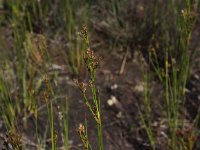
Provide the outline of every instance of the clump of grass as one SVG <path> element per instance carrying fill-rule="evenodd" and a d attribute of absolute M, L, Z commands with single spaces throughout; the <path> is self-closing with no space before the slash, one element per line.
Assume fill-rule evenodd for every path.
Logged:
<path fill-rule="evenodd" d="M 96 122 L 98 129 L 98 141 L 99 149 L 102 150 L 103 148 L 102 122 L 101 115 L 101 107 L 100 100 L 95 82 L 96 72 L 96 70 L 99 64 L 99 58 L 96 57 L 90 47 L 89 40 L 87 32 L 87 27 L 85 26 L 83 26 L 83 28 L 81 32 L 81 34 L 88 47 L 88 48 L 85 53 L 84 58 L 85 64 L 89 73 L 90 77 L 89 86 L 90 91 L 91 89 L 92 98 L 92 102 L 89 100 L 86 94 L 87 88 L 87 84 L 82 82 L 80 82 L 77 80 L 75 80 L 76 85 L 77 84 L 81 91 L 83 98 L 84 101 L 87 107 L 91 113 L 93 117 Z M 82 134 L 80 134 L 81 136 L 82 138 Z M 87 146 L 88 144 L 85 146 Z M 84 135 L 85 137 L 85 134 Z"/>
<path fill-rule="evenodd" d="M 55 150 L 56 148 L 56 137 L 54 125 L 53 107 L 52 101 L 49 99 L 53 97 L 54 99 L 54 91 L 52 89 L 50 81 L 48 76 L 47 75 L 44 77 L 45 87 L 46 85 L 46 90 L 44 92 L 44 101 L 46 102 L 46 106 L 48 114 L 48 116 L 50 127 L 51 142 L 51 146 L 52 150 Z"/>
<path fill-rule="evenodd" d="M 82 1 L 83 2 L 79 1 L 75 0 L 76 1 L 66 0 L 61 0 L 59 3 L 60 10 L 58 10 L 60 16 L 61 14 L 62 16 L 62 18 L 60 18 L 61 24 L 59 24 L 63 27 L 64 33 L 64 35 L 67 41 L 66 46 L 64 51 L 61 51 L 62 54 L 68 58 L 65 60 L 68 66 L 70 72 L 73 76 L 77 76 L 82 70 L 81 70 L 84 64 L 82 57 L 84 52 L 85 46 L 86 45 L 81 42 L 80 43 L 78 36 L 75 36 L 77 35 L 73 33 L 76 33 L 79 26 L 82 22 L 87 23 L 87 14 L 88 2 Z M 80 5 L 84 8 L 78 9 L 76 8 L 77 5 Z M 77 15 L 79 14 L 77 13 L 81 13 L 81 17 Z"/>
<path fill-rule="evenodd" d="M 60 118 L 62 122 L 61 129 L 62 127 L 63 132 L 62 134 L 64 138 L 64 142 L 63 142 L 65 146 L 65 149 L 69 149 L 68 139 L 69 139 L 68 135 L 69 127 L 69 99 L 67 96 L 66 99 L 65 104 L 66 102 L 65 106 L 62 107 L 62 114 L 63 114 L 62 118 Z"/>
<path fill-rule="evenodd" d="M 146 64 L 144 59 L 143 59 L 141 55 L 140 59 L 141 58 L 142 67 L 143 79 L 144 95 L 144 104 L 145 108 L 144 112 L 142 111 L 140 106 L 138 104 L 139 115 L 143 124 L 144 124 L 147 135 L 151 146 L 153 150 L 157 149 L 156 148 L 156 143 L 155 138 L 156 138 L 153 132 L 152 125 L 153 118 L 152 113 L 151 105 L 150 90 L 151 86 L 150 88 L 150 71 L 147 64 Z"/>
<path fill-rule="evenodd" d="M 13 102 L 11 98 L 11 94 L 5 80 L 3 78 L 1 73 L 0 80 L 0 84 L 1 100 L 1 108 L 0 106 L 1 115 L 2 115 L 5 122 L 5 123 L 7 130 L 15 129 L 16 110 L 16 107 L 13 106 L 16 106 L 14 102 Z"/>
<path fill-rule="evenodd" d="M 166 12 L 162 12 L 162 16 L 159 11 L 161 6 L 162 2 L 158 2 L 154 1 L 155 3 L 152 15 L 153 20 L 151 20 L 150 27 L 147 23 L 148 28 L 153 27 L 158 28 L 158 32 L 155 28 L 151 29 L 156 33 L 153 33 L 149 41 L 150 42 L 147 48 L 148 52 L 148 60 L 150 65 L 153 69 L 159 78 L 164 87 L 165 91 L 165 95 L 166 109 L 163 113 L 165 114 L 167 118 L 170 137 L 170 143 L 169 148 L 174 150 L 179 149 L 184 149 L 184 146 L 188 144 L 187 140 L 182 139 L 182 144 L 177 144 L 181 136 L 177 137 L 176 133 L 180 128 L 184 128 L 185 124 L 184 122 L 184 118 L 186 95 L 186 85 L 189 77 L 194 55 L 196 50 L 190 50 L 190 45 L 191 35 L 196 21 L 196 17 L 197 7 L 193 7 L 199 5 L 198 1 L 193 3 L 189 0 L 185 0 L 183 6 L 179 5 L 179 1 L 171 2 L 173 1 L 166 2 Z M 152 141 L 152 136 L 148 135 L 153 132 L 150 126 L 149 121 L 145 122 L 144 119 L 145 118 L 142 114 L 143 122 L 148 128 L 146 128 L 147 133 L 152 146 L 155 150 L 155 146 Z M 148 92 L 145 92 L 145 106 L 148 111 L 144 115 L 151 113 L 150 100 L 148 100 L 149 94 Z M 151 120 L 151 116 L 147 116 L 147 120 Z M 149 76 L 146 71 L 145 76 Z M 189 145 L 190 149 L 191 149 L 191 143 Z M 165 16 L 165 18 L 162 17 Z"/>

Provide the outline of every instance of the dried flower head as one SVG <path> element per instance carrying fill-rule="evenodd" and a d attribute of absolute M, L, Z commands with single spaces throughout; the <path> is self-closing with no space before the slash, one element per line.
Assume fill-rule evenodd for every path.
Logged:
<path fill-rule="evenodd" d="M 92 80 L 89 80 L 89 86 L 92 87 L 93 87 L 93 83 Z"/>
<path fill-rule="evenodd" d="M 85 53 L 84 58 L 84 60 L 89 71 L 90 72 L 95 70 L 99 65 L 100 58 L 99 58 L 95 56 L 93 51 L 89 48 L 88 48 Z"/>
<path fill-rule="evenodd" d="M 196 142 L 197 138 L 197 137 L 194 133 L 194 131 L 191 131 L 194 129 L 190 128 L 185 128 L 177 130 L 176 135 L 178 139 L 179 144 L 183 145 L 185 147 L 189 147 L 192 145 L 190 144 Z M 185 142 L 180 142 L 183 141 Z"/>
<path fill-rule="evenodd" d="M 46 103 L 47 103 L 50 97 L 48 92 L 46 91 L 44 91 L 43 94 L 43 98 Z"/>
<path fill-rule="evenodd" d="M 78 128 L 77 129 L 77 133 L 78 131 L 80 135 L 81 134 L 85 133 L 85 129 L 84 125 L 80 123 Z"/>
<path fill-rule="evenodd" d="M 54 132 L 54 140 L 55 144 L 58 138 L 58 131 L 56 129 Z"/>
<path fill-rule="evenodd" d="M 20 133 L 10 131 L 9 133 L 8 131 L 7 138 L 7 142 L 12 145 L 13 148 L 17 150 L 21 150 L 22 149 L 22 145 L 21 141 L 22 135 L 18 134 Z"/>
<path fill-rule="evenodd" d="M 87 85 L 86 83 L 82 82 L 80 82 L 76 79 L 74 79 L 75 84 L 78 86 L 82 93 L 86 93 Z"/>
<path fill-rule="evenodd" d="M 84 26 L 83 24 L 82 29 L 80 33 L 80 36 L 83 38 L 87 45 L 89 45 L 89 41 L 88 36 L 87 26 L 85 24 Z"/>
<path fill-rule="evenodd" d="M 191 31 L 195 22 L 196 14 L 195 12 L 187 9 L 183 9 L 182 11 L 181 9 L 181 15 L 184 19 L 185 23 L 187 27 L 188 32 L 192 32 Z"/>
<path fill-rule="evenodd" d="M 182 9 L 181 11 L 181 15 L 185 18 L 192 18 L 194 15 L 194 13 L 186 9 Z"/>
<path fill-rule="evenodd" d="M 81 139 L 85 149 L 88 150 L 89 144 L 89 143 L 86 131 L 85 132 L 85 128 L 83 124 L 79 124 L 79 126 L 76 131 L 77 131 Z"/>
<path fill-rule="evenodd" d="M 48 75 L 44 75 L 43 80 L 45 84 L 48 84 L 49 82 L 49 76 Z"/>

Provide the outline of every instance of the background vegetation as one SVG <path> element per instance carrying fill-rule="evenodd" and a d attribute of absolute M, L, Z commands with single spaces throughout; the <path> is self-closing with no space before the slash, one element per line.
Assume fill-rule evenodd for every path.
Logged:
<path fill-rule="evenodd" d="M 41 149 L 132 149 L 187 150 L 200 149 L 200 138 L 199 133 L 200 123 L 199 119 L 200 89 L 200 47 L 199 43 L 200 27 L 200 0 L 96 0 L 0 0 L 0 90 L 0 145 L 0 149 Z M 75 85 L 79 86 L 80 92 L 78 92 Z M 101 55 L 102 59 L 96 56 Z"/>

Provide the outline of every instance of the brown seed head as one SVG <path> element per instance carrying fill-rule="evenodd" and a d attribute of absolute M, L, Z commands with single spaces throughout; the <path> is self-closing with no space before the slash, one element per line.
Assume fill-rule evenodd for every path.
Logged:
<path fill-rule="evenodd" d="M 83 24 L 82 29 L 80 33 L 80 36 L 83 38 L 87 45 L 88 44 L 89 46 L 88 34 L 87 27 L 88 26 L 84 25 Z"/>
<path fill-rule="evenodd" d="M 21 141 L 22 135 L 18 134 L 20 133 L 12 132 L 12 131 L 7 134 L 7 136 L 9 145 L 10 143 L 14 149 L 20 150 L 22 148 L 22 144 Z"/>
<path fill-rule="evenodd" d="M 84 125 L 80 123 L 78 129 L 77 127 L 77 132 L 79 132 L 79 134 L 85 133 L 85 129 Z"/>
<path fill-rule="evenodd" d="M 92 51 L 89 47 L 85 53 L 84 58 L 84 60 L 86 65 L 89 71 L 95 70 L 99 65 L 100 60 L 101 59 L 95 56 L 93 51 Z"/>
<path fill-rule="evenodd" d="M 198 141 L 197 140 L 197 136 L 192 136 L 190 140 L 194 142 Z"/>
<path fill-rule="evenodd" d="M 83 82 L 80 82 L 76 79 L 74 79 L 75 84 L 78 86 L 82 93 L 85 93 L 87 89 L 87 84 Z"/>
<path fill-rule="evenodd" d="M 50 96 L 49 95 L 47 91 L 44 91 L 43 96 L 44 99 L 47 104 L 48 101 Z"/>

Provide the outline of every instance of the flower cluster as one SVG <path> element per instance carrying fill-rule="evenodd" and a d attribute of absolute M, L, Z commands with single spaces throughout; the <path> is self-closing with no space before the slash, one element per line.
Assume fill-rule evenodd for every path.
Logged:
<path fill-rule="evenodd" d="M 99 66 L 99 60 L 101 59 L 95 56 L 93 51 L 89 48 L 86 50 L 84 57 L 84 60 L 90 74 L 91 76 L 94 72 L 95 73 L 96 68 Z"/>
<path fill-rule="evenodd" d="M 83 82 L 80 82 L 76 79 L 74 79 L 75 84 L 77 85 L 83 94 L 87 93 L 86 92 L 87 86 L 87 84 Z"/>
<path fill-rule="evenodd" d="M 88 36 L 87 27 L 88 26 L 84 25 L 83 24 L 82 29 L 80 33 L 80 36 L 83 38 L 87 45 L 89 45 L 89 41 Z"/>
<path fill-rule="evenodd" d="M 84 148 L 87 150 L 89 146 L 89 143 L 86 131 L 85 130 L 85 126 L 83 124 L 79 124 L 79 126 L 76 131 L 77 131 L 84 145 Z"/>
<path fill-rule="evenodd" d="M 187 129 L 183 129 L 177 130 L 176 135 L 178 139 L 178 144 L 184 146 L 184 147 L 188 147 L 189 150 L 192 146 L 192 142 L 193 143 L 197 140 L 197 136 L 195 136 L 191 128 L 185 128 Z"/>

